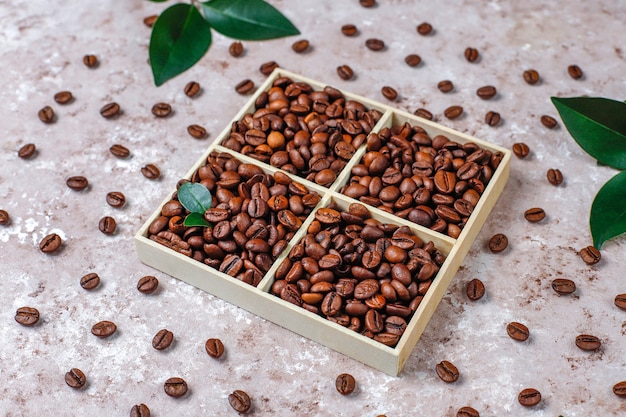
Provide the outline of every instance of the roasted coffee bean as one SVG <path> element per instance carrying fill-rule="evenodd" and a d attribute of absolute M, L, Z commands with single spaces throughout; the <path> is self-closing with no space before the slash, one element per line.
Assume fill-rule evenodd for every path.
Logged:
<path fill-rule="evenodd" d="M 405 57 L 405 62 L 408 66 L 413 67 L 419 66 L 422 61 L 422 60 L 420 56 L 416 54 L 410 54 Z"/>
<path fill-rule="evenodd" d="M 65 381 L 68 386 L 75 389 L 79 389 L 83 387 L 86 383 L 86 377 L 84 373 L 80 369 L 76 368 L 71 368 L 65 375 Z"/>
<path fill-rule="evenodd" d="M 279 65 L 274 61 L 269 61 L 261 65 L 259 69 L 262 74 L 267 76 L 272 73 L 275 69 L 279 67 Z"/>
<path fill-rule="evenodd" d="M 491 252 L 496 253 L 501 252 L 507 248 L 508 244 L 508 240 L 507 236 L 501 233 L 499 233 L 492 236 L 490 240 L 488 245 Z"/>
<path fill-rule="evenodd" d="M 130 417 L 150 417 L 150 409 L 144 404 L 137 404 L 132 407 L 130 413 Z"/>
<path fill-rule="evenodd" d="M 561 171 L 558 169 L 549 169 L 547 172 L 547 178 L 549 183 L 556 186 L 560 185 L 563 181 L 563 177 Z"/>
<path fill-rule="evenodd" d="M 354 75 L 353 71 L 350 66 L 346 65 L 342 65 L 337 67 L 337 72 L 338 76 L 344 80 L 348 80 L 352 79 Z"/>
<path fill-rule="evenodd" d="M 547 127 L 549 129 L 553 129 L 557 127 L 558 123 L 553 117 L 546 115 L 542 115 L 540 119 L 541 122 L 543 126 Z"/>
<path fill-rule="evenodd" d="M 188 386 L 185 380 L 179 377 L 173 377 L 166 380 L 164 384 L 164 390 L 166 394 L 172 397 L 177 398 L 184 396 L 188 390 Z"/>
<path fill-rule="evenodd" d="M 28 307 L 21 307 L 16 310 L 15 319 L 19 324 L 30 327 L 35 325 L 39 321 L 40 317 L 40 313 L 36 308 Z"/>
<path fill-rule="evenodd" d="M 341 27 L 341 32 L 346 36 L 356 36 L 358 32 L 358 30 L 356 26 L 352 24 L 346 24 Z"/>
<path fill-rule="evenodd" d="M 568 73 L 570 77 L 577 80 L 582 78 L 583 77 L 583 73 L 581 69 L 578 65 L 569 65 L 567 69 Z"/>
<path fill-rule="evenodd" d="M 59 104 L 66 104 L 70 103 L 73 99 L 73 94 L 69 91 L 63 91 L 56 93 L 54 96 L 54 100 Z"/>
<path fill-rule="evenodd" d="M 251 406 L 251 400 L 249 396 L 245 391 L 239 390 L 235 390 L 228 396 L 228 400 L 231 407 L 236 411 L 240 413 L 246 413 L 250 410 Z"/>
<path fill-rule="evenodd" d="M 96 288 L 100 283 L 100 278 L 98 274 L 96 273 L 89 273 L 80 278 L 80 283 L 81 287 L 86 290 L 92 290 Z"/>
<path fill-rule="evenodd" d="M 23 145 L 18 151 L 18 157 L 19 157 L 23 159 L 28 159 L 32 158 L 35 154 L 37 149 L 36 150 L 36 145 L 31 143 L 30 143 Z"/>
<path fill-rule="evenodd" d="M 575 283 L 571 280 L 562 278 L 557 278 L 552 281 L 551 286 L 554 291 L 561 295 L 571 294 L 576 291 L 576 287 Z"/>
<path fill-rule="evenodd" d="M 526 220 L 532 223 L 538 222 L 544 219 L 545 217 L 545 212 L 543 209 L 539 208 L 533 208 L 529 209 L 524 212 L 524 216 Z"/>
<path fill-rule="evenodd" d="M 205 343 L 205 349 L 208 355 L 213 358 L 220 358 L 224 353 L 225 349 L 223 344 L 221 340 L 217 338 L 209 338 Z"/>
<path fill-rule="evenodd" d="M 385 45 L 384 41 L 375 38 L 371 38 L 366 40 L 365 44 L 367 48 L 373 51 L 379 51 L 383 49 L 384 49 Z"/>
<path fill-rule="evenodd" d="M 156 165 L 152 164 L 147 164 L 141 168 L 141 172 L 145 178 L 149 179 L 154 180 L 158 179 L 160 176 L 160 171 Z"/>
<path fill-rule="evenodd" d="M 529 153 L 530 151 L 528 146 L 524 143 L 519 142 L 521 143 L 515 143 L 512 147 L 513 152 L 518 158 L 522 159 L 526 157 Z"/>
<path fill-rule="evenodd" d="M 94 55 L 90 54 L 83 56 L 83 64 L 89 68 L 94 68 L 98 66 L 99 62 L 98 63 L 98 58 Z"/>
<path fill-rule="evenodd" d="M 96 336 L 101 338 L 105 338 L 110 336 L 114 334 L 117 330 L 117 326 L 113 322 L 104 320 L 106 321 L 101 321 L 93 325 L 91 329 L 91 333 Z"/>
<path fill-rule="evenodd" d="M 597 350 L 601 347 L 601 343 L 600 339 L 595 336 L 583 334 L 576 336 L 575 342 L 576 346 L 582 350 L 589 351 Z"/>
<path fill-rule="evenodd" d="M 88 187 L 89 184 L 87 179 L 83 176 L 71 176 L 73 177 L 69 177 L 66 181 L 66 185 L 71 189 L 76 191 L 80 191 L 83 190 Z"/>
<path fill-rule="evenodd" d="M 151 111 L 154 116 L 161 118 L 167 117 L 171 114 L 172 110 L 171 105 L 167 103 L 162 102 L 154 104 L 151 110 Z"/>
<path fill-rule="evenodd" d="M 144 25 L 145 25 L 151 29 L 158 18 L 158 15 L 151 15 L 146 17 L 143 20 Z"/>
<path fill-rule="evenodd" d="M 0 209 L 0 225 L 7 225 L 10 221 L 10 216 L 8 212 L 6 210 Z"/>
<path fill-rule="evenodd" d="M 137 290 L 142 293 L 146 294 L 150 294 L 156 291 L 159 283 L 157 278 L 154 276 L 144 276 L 138 280 L 137 286 Z"/>
<path fill-rule="evenodd" d="M 118 115 L 119 114 L 121 109 L 118 103 L 112 102 L 107 104 L 106 104 L 100 109 L 100 113 L 102 117 L 107 118 L 112 118 Z"/>
<path fill-rule="evenodd" d="M 451 383 L 457 381 L 459 377 L 459 372 L 457 368 L 453 364 L 448 361 L 444 360 L 437 364 L 435 369 L 437 374 L 440 379 L 447 383 Z"/>
<path fill-rule="evenodd" d="M 493 98 L 497 93 L 496 87 L 489 85 L 486 86 L 484 86 L 477 89 L 476 93 L 481 99 L 486 100 Z"/>
<path fill-rule="evenodd" d="M 245 95 L 250 93 L 254 90 L 255 86 L 254 82 L 250 79 L 246 79 L 237 84 L 235 88 L 236 92 L 242 95 Z"/>
<path fill-rule="evenodd" d="M 428 120 L 433 120 L 433 115 L 431 112 L 424 108 L 418 108 L 414 113 L 415 115 L 425 119 Z"/>
<path fill-rule="evenodd" d="M 524 341 L 528 339 L 529 335 L 529 331 L 527 327 L 523 324 L 518 322 L 511 322 L 506 326 L 507 334 L 513 339 L 519 341 Z"/>
<path fill-rule="evenodd" d="M 433 29 L 431 24 L 427 22 L 423 22 L 416 27 L 417 32 L 421 35 L 427 35 L 431 33 Z"/>
<path fill-rule="evenodd" d="M 484 296 L 485 292 L 485 287 L 482 281 L 476 278 L 468 282 L 466 289 L 466 294 L 469 299 L 473 301 L 479 300 Z"/>
<path fill-rule="evenodd" d="M 206 129 L 202 126 L 196 124 L 192 124 L 187 127 L 187 132 L 193 137 L 197 139 L 201 139 L 205 137 L 207 133 Z"/>
<path fill-rule="evenodd" d="M 46 106 L 39 110 L 38 115 L 39 119 L 43 122 L 49 124 L 54 122 L 55 120 L 55 113 L 53 109 L 49 106 Z"/>
<path fill-rule="evenodd" d="M 530 69 L 523 72 L 523 78 L 525 82 L 531 85 L 535 85 L 536 84 L 540 81 L 540 77 L 538 72 L 534 69 Z"/>
<path fill-rule="evenodd" d="M 116 230 L 116 222 L 114 218 L 109 216 L 104 216 L 106 217 L 101 218 L 99 222 L 99 229 L 103 234 L 110 235 L 114 234 Z"/>
<path fill-rule="evenodd" d="M 621 397 L 626 397 L 626 381 L 622 381 L 614 385 L 612 389 L 614 394 Z"/>
<path fill-rule="evenodd" d="M 480 416 L 479 412 L 475 409 L 469 406 L 465 406 L 460 408 L 457 412 L 456 417 L 480 417 Z"/>
<path fill-rule="evenodd" d="M 40 242 L 39 246 L 41 251 L 45 253 L 52 253 L 58 250 L 62 244 L 62 240 L 60 236 L 55 233 L 51 233 L 43 238 Z"/>
<path fill-rule="evenodd" d="M 440 81 L 437 85 L 437 87 L 441 92 L 446 93 L 447 93 L 453 90 L 454 88 L 452 81 L 448 80 L 442 80 L 444 81 Z"/>
<path fill-rule="evenodd" d="M 623 310 L 626 310 L 626 294 L 619 294 L 615 297 L 614 302 L 614 304 L 619 308 Z"/>
<path fill-rule="evenodd" d="M 174 336 L 172 332 L 166 329 L 162 329 L 158 332 L 157 332 L 152 341 L 152 345 L 154 349 L 159 350 L 164 350 L 170 347 L 174 339 Z"/>
<path fill-rule="evenodd" d="M 461 116 L 464 110 L 462 106 L 454 105 L 449 107 L 444 110 L 444 116 L 449 119 L 453 120 Z"/>
<path fill-rule="evenodd" d="M 201 88 L 200 84 L 198 82 L 194 81 L 189 81 L 185 86 L 183 92 L 184 90 L 185 95 L 192 98 L 196 96 L 200 92 Z"/>
<path fill-rule="evenodd" d="M 591 265 L 598 263 L 601 259 L 601 252 L 596 248 L 592 246 L 588 246 L 580 250 L 579 255 L 586 264 Z"/>
<path fill-rule="evenodd" d="M 229 52 L 231 56 L 235 57 L 239 57 L 243 54 L 244 50 L 243 44 L 239 41 L 234 41 L 229 47 Z"/>
<path fill-rule="evenodd" d="M 360 5 L 365 8 L 370 8 L 376 6 L 376 0 L 359 0 Z"/>
<path fill-rule="evenodd" d="M 352 375 L 345 373 L 341 373 L 343 374 L 338 375 L 336 379 L 335 384 L 336 389 L 340 394 L 344 395 L 348 395 L 354 392 L 356 387 L 356 383 L 355 379 Z"/>
<path fill-rule="evenodd" d="M 527 388 L 523 390 L 518 394 L 518 400 L 521 405 L 527 407 L 531 407 L 537 405 L 541 400 L 541 395 L 539 391 L 533 388 Z"/>
<path fill-rule="evenodd" d="M 486 113 L 485 118 L 485 123 L 492 127 L 496 126 L 500 123 L 501 119 L 501 115 L 497 112 L 493 111 L 490 111 Z"/>
<path fill-rule="evenodd" d="M 126 158 L 130 156 L 130 151 L 125 146 L 118 144 L 113 144 L 109 149 L 112 154 L 117 157 L 122 159 Z"/>
<path fill-rule="evenodd" d="M 387 99 L 391 101 L 395 101 L 397 99 L 398 95 L 397 91 L 393 88 L 389 86 L 383 86 L 381 90 L 382 95 Z"/>
<path fill-rule="evenodd" d="M 475 62 L 477 61 L 479 57 L 479 53 L 477 49 L 470 47 L 469 47 L 465 49 L 464 55 L 467 61 L 471 62 Z"/>
<path fill-rule="evenodd" d="M 298 53 L 302 53 L 307 51 L 310 45 L 308 40 L 302 39 L 304 40 L 299 40 L 293 43 L 291 47 L 294 52 Z"/>
<path fill-rule="evenodd" d="M 120 208 L 124 206 L 126 202 L 126 200 L 125 195 L 121 192 L 117 191 L 113 191 L 106 194 L 106 202 L 112 207 L 116 208 Z"/>

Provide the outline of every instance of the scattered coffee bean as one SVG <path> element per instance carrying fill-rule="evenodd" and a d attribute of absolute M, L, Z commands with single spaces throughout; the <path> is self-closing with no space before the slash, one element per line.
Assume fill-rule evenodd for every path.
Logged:
<path fill-rule="evenodd" d="M 449 107 L 444 110 L 444 116 L 449 119 L 453 120 L 461 116 L 462 115 L 464 110 L 462 106 L 454 105 Z"/>
<path fill-rule="evenodd" d="M 547 178 L 549 183 L 556 186 L 562 184 L 563 180 L 563 176 L 560 170 L 558 169 L 549 169 L 547 172 Z"/>
<path fill-rule="evenodd" d="M 137 287 L 138 291 L 145 294 L 150 294 L 156 291 L 158 287 L 158 283 L 159 283 L 157 278 L 153 276 L 144 276 L 138 280 Z"/>
<path fill-rule="evenodd" d="M 513 152 L 517 157 L 521 159 L 525 158 L 529 154 L 530 150 L 528 146 L 524 143 L 515 143 L 512 147 Z"/>
<path fill-rule="evenodd" d="M 250 410 L 251 406 L 251 400 L 249 396 L 245 391 L 239 390 L 235 390 L 228 396 L 228 400 L 231 407 L 236 411 L 240 413 L 246 413 Z"/>
<path fill-rule="evenodd" d="M 65 375 L 65 381 L 68 386 L 75 389 L 80 389 L 85 385 L 86 381 L 86 377 L 84 373 L 80 369 L 76 368 L 71 368 Z"/>
<path fill-rule="evenodd" d="M 56 93 L 54 96 L 54 100 L 59 104 L 65 104 L 69 103 L 73 100 L 73 96 L 71 92 L 67 91 L 63 91 Z"/>
<path fill-rule="evenodd" d="M 229 52 L 231 56 L 235 57 L 239 57 L 243 54 L 244 50 L 243 44 L 239 41 L 234 41 L 229 47 Z"/>
<path fill-rule="evenodd" d="M 570 294 L 576 291 L 576 287 L 575 283 L 571 280 L 563 278 L 557 278 L 552 281 L 551 286 L 554 291 L 560 295 Z"/>
<path fill-rule="evenodd" d="M 110 103 L 106 104 L 100 109 L 100 113 L 102 117 L 107 118 L 112 118 L 117 116 L 120 112 L 120 105 L 114 102 Z"/>
<path fill-rule="evenodd" d="M 101 218 L 99 222 L 99 230 L 104 234 L 108 235 L 112 235 L 115 233 L 116 229 L 116 222 L 114 218 L 109 216 L 104 216 L 106 217 Z"/>
<path fill-rule="evenodd" d="M 527 388 L 523 390 L 518 394 L 518 400 L 521 405 L 527 407 L 531 407 L 537 405 L 541 400 L 541 395 L 539 391 L 533 388 Z"/>
<path fill-rule="evenodd" d="M 376 0 L 359 0 L 359 2 L 362 7 L 369 8 L 374 7 L 376 4 Z"/>
<path fill-rule="evenodd" d="M 465 406 L 460 408 L 457 412 L 456 417 L 480 417 L 480 415 L 478 411 L 473 408 L 469 406 Z"/>
<path fill-rule="evenodd" d="M 31 143 L 30 143 L 23 145 L 18 151 L 18 157 L 19 157 L 23 159 L 28 159 L 32 158 L 35 154 L 37 149 L 36 150 L 36 145 Z"/>
<path fill-rule="evenodd" d="M 395 101 L 397 99 L 398 95 L 397 91 L 393 88 L 389 86 L 383 86 L 381 90 L 381 92 L 385 98 L 391 101 Z"/>
<path fill-rule="evenodd" d="M 171 114 L 172 110 L 171 106 L 167 103 L 159 102 L 161 103 L 157 103 L 152 107 L 151 111 L 154 116 L 161 118 L 167 117 Z"/>
<path fill-rule="evenodd" d="M 114 144 L 109 149 L 112 154 L 117 157 L 121 159 L 123 159 L 129 157 L 130 153 L 129 148 L 128 150 L 125 146 L 118 144 Z"/>
<path fill-rule="evenodd" d="M 132 407 L 130 413 L 130 417 L 150 417 L 150 409 L 144 404 L 137 404 Z"/>
<path fill-rule="evenodd" d="M 529 209 L 524 212 L 524 216 L 526 220 L 532 223 L 538 222 L 544 219 L 546 214 L 544 210 L 540 208 L 532 208 L 530 209 Z"/>
<path fill-rule="evenodd" d="M 120 208 L 124 206 L 126 202 L 126 200 L 125 195 L 121 192 L 117 191 L 113 191 L 106 194 L 106 202 L 112 207 L 116 208 Z"/>
<path fill-rule="evenodd" d="M 468 282 L 466 289 L 466 294 L 469 299 L 473 301 L 479 300 L 484 296 L 485 292 L 485 287 L 482 281 L 476 278 Z"/>
<path fill-rule="evenodd" d="M 414 112 L 414 116 L 415 115 L 428 120 L 433 120 L 433 115 L 431 112 L 424 108 L 419 108 Z"/>
<path fill-rule="evenodd" d="M 579 255 L 586 264 L 591 265 L 598 263 L 601 259 L 601 252 L 596 248 L 592 246 L 588 246 L 580 250 Z"/>
<path fill-rule="evenodd" d="M 496 253 L 501 252 L 507 248 L 508 244 L 508 240 L 507 236 L 501 233 L 499 233 L 492 236 L 489 242 L 488 246 L 491 252 Z"/>
<path fill-rule="evenodd" d="M 350 66 L 346 65 L 340 65 L 342 66 L 338 66 L 336 71 L 340 78 L 344 80 L 348 80 L 352 79 L 354 75 L 353 71 Z"/>
<path fill-rule="evenodd" d="M 619 308 L 623 310 L 626 310 L 626 294 L 619 294 L 615 297 L 614 302 L 614 304 Z"/>
<path fill-rule="evenodd" d="M 365 44 L 367 48 L 373 51 L 379 51 L 383 49 L 384 49 L 385 45 L 384 41 L 375 38 L 371 38 L 366 40 Z"/>
<path fill-rule="evenodd" d="M 416 27 L 416 29 L 419 34 L 424 36 L 429 34 L 431 33 L 433 29 L 431 24 L 427 22 L 423 22 Z"/>
<path fill-rule="evenodd" d="M 408 66 L 413 67 L 419 66 L 422 61 L 422 60 L 420 56 L 416 54 L 410 54 L 405 57 L 405 62 Z"/>
<path fill-rule="evenodd" d="M 88 54 L 83 57 L 83 64 L 89 68 L 93 68 L 97 67 L 99 63 L 98 58 L 94 55 L 92 55 Z"/>
<path fill-rule="evenodd" d="M 217 338 L 209 338 L 205 343 L 205 349 L 208 355 L 213 358 L 220 358 L 224 353 L 225 349 L 223 344 L 221 340 Z"/>
<path fill-rule="evenodd" d="M 100 278 L 98 274 L 96 273 L 88 273 L 81 278 L 80 283 L 81 287 L 86 290 L 92 290 L 96 288 L 100 283 Z"/>
<path fill-rule="evenodd" d="M 344 35 L 349 37 L 356 36 L 358 32 L 358 30 L 356 26 L 352 24 L 346 24 L 341 27 L 341 31 Z"/>
<path fill-rule="evenodd" d="M 46 106 L 39 110 L 38 115 L 39 119 L 43 122 L 47 124 L 53 123 L 55 120 L 55 113 L 53 109 L 49 106 Z"/>
<path fill-rule="evenodd" d="M 198 82 L 194 81 L 190 81 L 185 85 L 184 90 L 184 94 L 191 98 L 195 97 L 200 92 L 201 88 L 200 84 Z"/>
<path fill-rule="evenodd" d="M 540 78 L 539 74 L 536 70 L 532 69 L 530 69 L 523 72 L 523 77 L 526 83 L 533 85 L 537 84 L 540 80 Z"/>
<path fill-rule="evenodd" d="M 626 381 L 622 381 L 614 385 L 612 390 L 615 395 L 622 397 L 626 397 Z"/>
<path fill-rule="evenodd" d="M 160 170 L 153 164 L 148 164 L 141 168 L 141 172 L 143 176 L 149 179 L 154 180 L 158 179 L 160 176 Z"/>
<path fill-rule="evenodd" d="M 83 176 L 71 176 L 73 177 L 69 177 L 66 181 L 66 185 L 71 189 L 76 191 L 80 191 L 83 190 L 88 187 L 88 179 Z"/>
<path fill-rule="evenodd" d="M 455 365 L 454 365 L 448 361 L 444 360 L 436 365 L 436 373 L 440 379 L 447 383 L 451 383 L 457 381 L 459 377 L 459 372 Z"/>
<path fill-rule="evenodd" d="M 477 49 L 470 47 L 469 47 L 465 49 L 464 55 L 467 61 L 472 62 L 473 62 L 477 61 L 479 57 L 479 53 Z"/>
<path fill-rule="evenodd" d="M 110 321 L 101 321 L 97 323 L 92 326 L 91 333 L 96 336 L 102 338 L 110 337 L 112 335 L 116 332 L 117 328 L 116 324 Z"/>
<path fill-rule="evenodd" d="M 487 100 L 492 98 L 497 95 L 497 91 L 495 87 L 490 85 L 489 85 L 478 88 L 476 92 L 477 96 L 484 100 Z"/>
<path fill-rule="evenodd" d="M 437 85 L 437 87 L 441 92 L 446 93 L 447 93 L 453 90 L 455 88 L 454 87 L 453 83 L 449 80 L 442 80 L 444 81 L 440 81 Z"/>
<path fill-rule="evenodd" d="M 582 350 L 589 351 L 593 351 L 599 349 L 601 346 L 601 342 L 599 338 L 593 335 L 581 334 L 576 337 L 575 342 L 576 346 Z"/>
<path fill-rule="evenodd" d="M 542 124 L 543 125 L 549 129 L 553 129 L 557 127 L 558 123 L 553 117 L 546 115 L 542 115 L 540 119 L 540 120 Z"/>
<path fill-rule="evenodd" d="M 242 95 L 245 95 L 251 93 L 254 89 L 255 85 L 253 81 L 249 79 L 246 79 L 237 84 L 235 88 L 236 92 Z"/>
<path fill-rule="evenodd" d="M 511 338 L 517 341 L 526 341 L 529 336 L 529 332 L 528 328 L 524 324 L 517 322 L 511 322 L 506 326 L 507 333 Z"/>
<path fill-rule="evenodd" d="M 52 233 L 44 237 L 40 242 L 39 246 L 41 251 L 45 253 L 52 253 L 58 250 L 62 244 L 62 240 L 60 236 L 56 233 Z"/>
<path fill-rule="evenodd" d="M 16 322 L 24 326 L 29 326 L 27 327 L 33 326 L 39 321 L 40 317 L 40 313 L 36 308 L 28 307 L 21 307 L 16 310 L 15 318 Z"/>
<path fill-rule="evenodd" d="M 583 73 L 581 69 L 578 65 L 569 65 L 567 69 L 568 73 L 570 77 L 577 80 L 582 78 L 583 77 Z"/>
<path fill-rule="evenodd" d="M 501 116 L 498 112 L 492 111 L 490 111 L 486 113 L 485 118 L 485 123 L 493 127 L 497 126 L 500 122 L 501 120 Z"/>
<path fill-rule="evenodd" d="M 343 395 L 348 395 L 355 391 L 356 385 L 355 379 L 352 375 L 345 373 L 341 373 L 343 374 L 338 375 L 336 379 L 335 384 L 336 389 L 339 393 Z"/>
<path fill-rule="evenodd" d="M 144 25 L 150 28 L 152 28 L 158 17 L 158 15 L 152 15 L 145 17 L 143 20 Z"/>
<path fill-rule="evenodd" d="M 303 53 L 307 51 L 310 45 L 308 40 L 299 40 L 295 42 L 294 42 L 291 47 L 294 52 L 299 53 Z"/>
<path fill-rule="evenodd" d="M 4 209 L 0 209 L 0 225 L 7 225 L 10 221 L 10 217 L 9 213 L 5 210 Z"/>
<path fill-rule="evenodd" d="M 173 377 L 166 380 L 164 384 L 164 390 L 166 394 L 172 397 L 177 398 L 184 396 L 188 390 L 188 386 L 185 380 L 179 377 Z"/>
<path fill-rule="evenodd" d="M 168 348 L 171 344 L 173 342 L 174 336 L 172 332 L 166 329 L 161 329 L 154 337 L 152 341 L 152 345 L 154 349 L 159 350 L 163 350 Z"/>
<path fill-rule="evenodd" d="M 187 127 L 187 131 L 191 137 L 198 139 L 202 139 L 206 137 L 207 133 L 206 129 L 202 126 L 196 124 L 192 124 Z"/>
<path fill-rule="evenodd" d="M 261 65 L 259 69 L 262 74 L 267 76 L 272 73 L 275 69 L 279 67 L 279 65 L 274 61 L 269 61 Z"/>

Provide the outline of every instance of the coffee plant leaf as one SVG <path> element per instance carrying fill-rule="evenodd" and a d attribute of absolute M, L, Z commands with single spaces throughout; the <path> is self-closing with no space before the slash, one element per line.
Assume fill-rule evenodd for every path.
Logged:
<path fill-rule="evenodd" d="M 186 216 L 183 225 L 187 227 L 201 226 L 202 227 L 210 227 L 211 225 L 204 217 L 202 213 L 198 213 L 192 212 Z"/>
<path fill-rule="evenodd" d="M 622 171 L 609 180 L 598 192 L 592 204 L 590 216 L 590 227 L 594 245 L 596 248 L 601 249 L 602 245 L 607 241 L 626 232 L 626 171 Z"/>
<path fill-rule="evenodd" d="M 210 191 L 203 185 L 199 183 L 185 182 L 179 188 L 177 194 L 179 202 L 189 211 L 192 213 L 198 213 L 203 214 L 207 209 L 211 208 L 212 202 L 212 197 Z"/>

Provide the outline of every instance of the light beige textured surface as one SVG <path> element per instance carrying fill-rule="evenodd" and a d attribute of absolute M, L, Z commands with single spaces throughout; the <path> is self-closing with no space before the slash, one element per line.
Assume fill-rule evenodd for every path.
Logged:
<path fill-rule="evenodd" d="M 253 397 L 253 415 L 454 415 L 459 407 L 472 404 L 482 415 L 551 416 L 618 415 L 626 410 L 626 402 L 611 393 L 612 384 L 626 379 L 626 313 L 613 306 L 614 295 L 626 292 L 624 237 L 605 245 L 602 262 L 590 268 L 577 257 L 577 250 L 591 243 L 587 220 L 594 194 L 616 172 L 599 166 L 576 145 L 562 126 L 551 131 L 539 124 L 541 114 L 557 115 L 548 97 L 586 95 L 626 99 L 626 62 L 623 49 L 623 1 L 568 2 L 557 8 L 549 1 L 379 1 L 379 7 L 365 10 L 355 1 L 272 1 L 299 26 L 302 36 L 263 42 L 244 42 L 246 53 L 236 60 L 228 55 L 229 40 L 214 32 L 214 44 L 199 66 L 155 89 L 146 60 L 149 34 L 141 19 L 170 5 L 146 2 L 51 2 L 0 1 L 0 98 L 4 104 L 0 126 L 0 207 L 10 212 L 12 224 L 0 227 L 0 276 L 2 280 L 0 334 L 0 415 L 126 415 L 134 403 L 145 402 L 156 415 L 235 415 L 226 398 L 233 389 L 244 389 Z M 443 124 L 504 147 L 524 141 L 532 148 L 527 160 L 513 159 L 509 183 L 399 377 L 391 377 L 283 329 L 166 275 L 156 273 L 161 283 L 158 293 L 145 297 L 134 288 L 139 277 L 155 272 L 137 260 L 132 239 L 134 233 L 247 99 L 234 93 L 234 86 L 247 77 L 261 84 L 260 65 L 270 59 L 293 71 L 382 102 L 381 86 L 392 85 L 401 95 L 395 106 L 410 112 L 423 105 Z M 24 328 L 13 320 L 16 308 L 26 305 L 38 308 L 43 316 L 38 327 Z M 190 384 L 190 393 L 178 401 L 163 394 L 163 381 L 181 375 Z M 66 243 L 59 255 L 47 256 L 38 251 L 39 240 L 51 231 L 59 233 Z M 458 382 L 448 385 L 436 378 L 434 366 L 446 358 L 462 372 Z M 353 373 L 360 388 L 355 394 L 342 398 L 333 387 L 339 372 Z M 514 320 L 526 323 L 532 332 L 529 342 L 517 343 L 506 336 L 505 324 Z M 574 337 L 581 333 L 595 334 L 604 342 L 600 352 L 588 353 L 575 348 Z M 540 389 L 544 401 L 534 409 L 523 409 L 515 398 L 526 386 Z M 466 300 L 464 284 L 475 276 L 486 282 L 487 296 L 476 303 Z M 89 331 L 95 321 L 115 320 L 119 332 L 111 339 L 97 340 Z M 220 336 L 227 348 L 225 359 L 215 362 L 204 353 L 204 340 Z M 549 286 L 555 277 L 571 277 L 579 286 L 574 296 L 557 296 Z M 162 327 L 174 332 L 176 339 L 169 351 L 157 352 L 151 346 L 152 337 Z M 72 391 L 62 379 L 71 367 L 83 369 L 89 381 L 84 390 Z M 494 255 L 485 248 L 490 236 L 501 231 L 509 236 L 510 248 Z M 97 113 L 103 104 L 116 100 L 125 112 L 118 120 L 105 120 Z M 96 292 L 85 292 L 78 284 L 81 275 L 97 271 L 103 282 Z M 108 214 L 118 220 L 118 233 L 110 238 L 97 231 L 98 220 Z M 111 190 L 124 191 L 129 201 L 121 211 L 107 206 L 103 198 Z M 541 205 L 549 216 L 539 224 L 529 224 L 522 217 L 524 209 Z M 83 174 L 90 180 L 90 189 L 77 193 L 65 186 L 66 177 Z M 168 119 L 154 119 L 149 110 L 158 101 L 171 102 L 175 113 Z M 212 135 L 206 141 L 193 140 L 185 131 L 190 123 L 203 124 Z M 59 116 L 56 124 L 44 125 L 37 118 L 38 109 L 50 104 Z M 497 98 L 484 102 L 475 95 L 477 87 L 493 83 L 499 90 Z M 16 156 L 18 148 L 31 141 L 40 149 L 35 159 L 24 161 Z M 527 68 L 537 68 L 544 81 L 535 87 L 525 84 L 520 74 Z M 160 167 L 163 178 L 153 183 L 138 172 L 148 162 Z M 195 99 L 186 98 L 181 89 L 191 79 L 201 83 L 204 92 Z M 545 181 L 548 168 L 560 168 L 566 180 L 558 189 Z M 128 146 L 133 156 L 118 161 L 107 150 L 114 142 Z M 488 109 L 502 113 L 504 124 L 493 129 L 482 122 Z M 451 104 L 463 105 L 465 116 L 450 122 L 441 113 Z M 51 99 L 60 90 L 72 90 L 77 100 L 64 107 Z M 334 68 L 348 63 L 357 74 L 353 81 L 341 81 Z M 300 37 L 311 40 L 312 50 L 296 55 L 289 46 Z M 372 53 L 363 44 L 370 36 L 385 40 L 386 50 Z M 470 65 L 462 56 L 466 46 L 477 47 L 482 60 Z M 423 65 L 411 69 L 402 61 L 409 52 L 421 54 Z M 356 38 L 342 37 L 338 28 L 348 22 L 361 30 Z M 89 70 L 80 62 L 86 53 L 97 54 L 102 64 Z M 432 36 L 420 37 L 414 27 L 426 20 L 436 29 Z M 586 75 L 578 82 L 567 75 L 566 66 L 576 63 Z M 445 78 L 455 82 L 453 93 L 442 94 L 435 85 Z"/>

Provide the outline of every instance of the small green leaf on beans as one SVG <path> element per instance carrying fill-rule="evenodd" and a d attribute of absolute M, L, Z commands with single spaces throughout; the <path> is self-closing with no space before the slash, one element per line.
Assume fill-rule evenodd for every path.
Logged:
<path fill-rule="evenodd" d="M 201 59 L 208 49 L 211 43 L 211 27 L 195 6 L 180 3 L 167 8 L 157 19 L 152 29 L 149 50 L 150 64 L 152 69 L 155 85 L 160 86 L 165 82 L 188 69 Z"/>
<path fill-rule="evenodd" d="M 563 98 L 551 97 L 552 101 L 559 113 L 563 122 L 571 135 L 581 147 L 601 164 L 620 169 L 626 169 L 626 103 L 603 98 L 578 97 L 572 98 Z"/>
<path fill-rule="evenodd" d="M 184 226 L 189 227 L 198 226 L 209 227 L 212 225 L 204 218 L 203 213 L 199 213 L 193 212 L 189 214 L 188 214 L 185 219 L 183 223 Z"/>
<path fill-rule="evenodd" d="M 210 0 L 202 3 L 204 15 L 212 27 L 225 36 L 236 39 L 245 40 L 263 40 L 295 35 L 300 33 L 292 23 L 274 7 L 262 0 Z"/>
<path fill-rule="evenodd" d="M 600 249 L 605 242 L 613 238 L 626 232 L 626 171 L 622 171 L 607 182 L 598 192 L 592 204 L 590 216 L 590 225 L 594 246 Z"/>
<path fill-rule="evenodd" d="M 212 196 L 208 189 L 203 185 L 199 183 L 186 182 L 179 187 L 177 195 L 179 201 L 186 209 L 192 213 L 198 213 L 203 214 L 207 209 L 211 208 L 212 202 Z"/>

